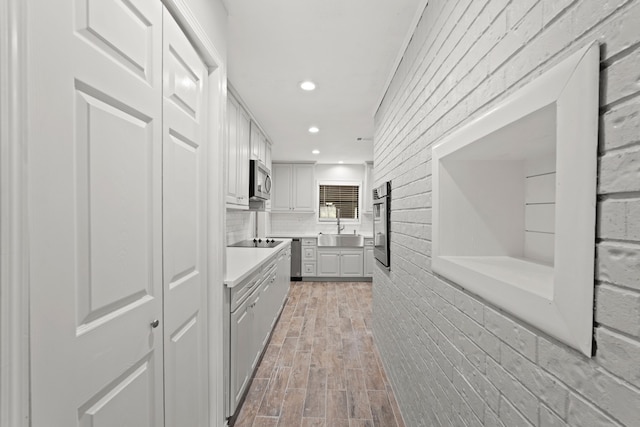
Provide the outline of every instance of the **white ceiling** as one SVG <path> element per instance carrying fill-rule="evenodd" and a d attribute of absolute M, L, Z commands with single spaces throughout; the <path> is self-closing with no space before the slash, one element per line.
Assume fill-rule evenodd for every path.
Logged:
<path fill-rule="evenodd" d="M 228 74 L 231 84 L 273 142 L 273 159 L 288 161 L 314 160 L 320 163 L 358 163 L 373 159 L 374 114 L 407 43 L 426 4 L 426 0 L 224 0 L 229 14 Z M 298 83 L 306 79 L 312 80 L 318 85 L 314 92 L 303 92 Z M 308 128 L 313 125 L 321 128 L 318 134 L 309 134 Z M 319 155 L 312 155 L 313 148 L 321 151 Z M 358 136 L 367 140 L 357 142 Z"/>

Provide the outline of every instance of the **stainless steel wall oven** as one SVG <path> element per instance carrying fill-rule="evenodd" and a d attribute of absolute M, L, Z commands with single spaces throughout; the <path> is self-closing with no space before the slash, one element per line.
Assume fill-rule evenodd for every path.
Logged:
<path fill-rule="evenodd" d="M 373 190 L 373 225 L 374 247 L 374 255 L 377 261 L 387 268 L 390 268 L 390 241 L 389 237 L 390 221 L 390 209 L 391 187 L 391 182 L 387 181 L 381 186 Z"/>

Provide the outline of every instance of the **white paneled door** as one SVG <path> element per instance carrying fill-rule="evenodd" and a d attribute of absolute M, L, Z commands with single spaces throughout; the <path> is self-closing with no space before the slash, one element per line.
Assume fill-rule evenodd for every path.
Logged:
<path fill-rule="evenodd" d="M 170 14 L 165 9 L 164 18 L 163 65 L 163 168 L 164 294 L 165 374 L 165 410 L 167 426 L 205 426 L 208 414 L 208 384 L 206 292 L 207 181 L 206 154 L 206 102 L 207 70 L 195 50 Z"/>
<path fill-rule="evenodd" d="M 206 234 L 205 138 L 206 70 L 197 54 L 158 0 L 66 0 L 27 2 L 28 54 L 28 223 L 29 233 L 31 426 L 38 427 L 60 426 L 101 427 L 207 426 L 207 389 L 205 284 Z"/>
<path fill-rule="evenodd" d="M 29 2 L 29 78 L 28 195 L 31 301 L 31 401 L 33 426 L 129 426 L 152 427 L 163 425 L 162 244 L 161 154 L 162 84 L 162 3 L 143 0 L 67 0 L 52 2 Z M 150 325 L 159 319 L 157 329 Z"/>

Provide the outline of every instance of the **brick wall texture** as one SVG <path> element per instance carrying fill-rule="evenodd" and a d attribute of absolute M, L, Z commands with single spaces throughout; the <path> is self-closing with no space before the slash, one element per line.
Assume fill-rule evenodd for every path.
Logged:
<path fill-rule="evenodd" d="M 374 144 L 375 183 L 392 180 L 391 272 L 376 268 L 374 279 L 374 334 L 407 426 L 640 426 L 640 0 L 430 0 L 377 114 Z M 596 257 L 594 338 L 597 347 L 593 358 L 586 357 L 431 272 L 431 148 L 434 143 L 488 109 L 572 53 L 596 39 L 601 43 L 601 93 Z"/>

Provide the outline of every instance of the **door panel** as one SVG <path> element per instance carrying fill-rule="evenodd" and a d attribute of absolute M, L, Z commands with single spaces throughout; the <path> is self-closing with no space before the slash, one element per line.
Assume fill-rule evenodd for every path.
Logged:
<path fill-rule="evenodd" d="M 291 199 L 292 177 L 292 166 L 288 164 L 275 164 L 273 167 L 273 184 L 271 201 L 272 199 L 272 210 L 277 211 L 291 211 Z"/>
<path fill-rule="evenodd" d="M 76 5 L 76 29 L 79 35 L 96 48 L 109 55 L 112 61 L 117 63 L 146 80 L 152 76 L 153 47 L 154 27 L 147 14 L 146 5 L 138 7 L 137 2 L 131 1 L 101 0 L 77 0 Z"/>
<path fill-rule="evenodd" d="M 201 374 L 199 367 L 199 352 L 193 350 L 201 348 L 200 323 L 196 315 L 190 319 L 172 335 L 167 353 L 173 355 L 173 365 L 166 368 L 174 371 L 171 377 L 173 384 L 167 382 L 165 386 L 169 390 L 173 391 L 173 405 L 175 409 L 174 419 L 177 425 L 194 426 L 199 426 L 203 425 L 198 412 L 198 406 L 200 401 L 199 390 L 196 386 L 200 380 L 197 376 Z"/>
<path fill-rule="evenodd" d="M 79 427 L 110 427 L 114 425 L 124 426 L 154 427 L 153 418 L 148 410 L 153 400 L 154 389 L 156 386 L 153 373 L 155 369 L 153 358 L 145 357 L 141 362 L 136 364 L 123 375 L 101 391 L 88 402 L 79 409 Z"/>
<path fill-rule="evenodd" d="M 317 253 L 317 269 L 318 267 L 317 275 L 322 276 L 335 277 L 340 276 L 340 255 L 339 251 L 327 251 L 327 252 L 318 250 Z"/>
<path fill-rule="evenodd" d="M 165 342 L 165 417 L 167 426 L 204 426 L 208 424 L 208 361 L 206 301 L 206 210 L 207 206 L 206 183 L 206 110 L 207 70 L 194 49 L 166 9 L 164 13 L 163 122 L 163 150 L 164 310 Z"/>
<path fill-rule="evenodd" d="M 134 0 L 123 2 L 107 1 L 67 0 L 56 2 L 27 2 L 27 27 L 29 31 L 28 120 L 36 125 L 29 126 L 28 177 L 29 274 L 30 278 L 31 423 L 34 427 L 82 425 L 163 426 L 162 327 L 153 330 L 149 324 L 162 315 L 161 129 L 162 111 L 161 63 L 162 47 L 162 3 Z"/>
<path fill-rule="evenodd" d="M 295 210 L 300 211 L 313 211 L 315 204 L 314 197 L 315 191 L 309 191 L 313 189 L 314 173 L 313 165 L 299 164 L 293 164 L 293 176 L 292 205 Z"/>
<path fill-rule="evenodd" d="M 151 258 L 147 256 L 153 249 L 149 233 L 153 223 L 153 171 L 152 164 L 154 151 L 152 129 L 149 118 L 138 112 L 124 111 L 123 105 L 115 105 L 106 95 L 93 92 L 94 97 L 87 92 L 87 88 L 76 88 L 77 94 L 76 137 L 77 232 L 79 282 L 77 299 L 79 327 L 77 332 L 82 333 L 92 328 L 92 324 L 118 311 L 133 309 L 144 300 L 154 296 L 151 278 Z"/>
<path fill-rule="evenodd" d="M 342 250 L 340 258 L 340 270 L 341 276 L 346 277 L 359 277 L 363 276 L 363 250 L 353 251 L 346 251 Z"/>

